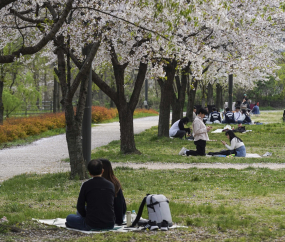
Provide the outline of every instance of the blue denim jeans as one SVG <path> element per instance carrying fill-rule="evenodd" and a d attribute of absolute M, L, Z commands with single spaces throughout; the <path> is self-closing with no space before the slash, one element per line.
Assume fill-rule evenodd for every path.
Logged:
<path fill-rule="evenodd" d="M 71 214 L 67 216 L 66 220 L 67 226 L 75 229 L 89 231 L 92 229 L 89 225 L 86 224 L 85 220 L 84 216 L 83 218 L 80 214 Z"/>
<path fill-rule="evenodd" d="M 240 147 L 236 149 L 235 148 L 236 156 L 239 157 L 245 157 L 246 155 L 246 149 L 244 145 Z"/>
<path fill-rule="evenodd" d="M 71 214 L 67 216 L 66 221 L 68 227 L 80 230 L 88 231 L 93 230 L 102 230 L 102 228 L 95 228 L 91 227 L 85 222 L 85 218 L 83 217 L 77 212 L 77 214 Z M 106 229 L 112 229 L 115 227 L 113 226 L 108 228 L 103 228 Z"/>

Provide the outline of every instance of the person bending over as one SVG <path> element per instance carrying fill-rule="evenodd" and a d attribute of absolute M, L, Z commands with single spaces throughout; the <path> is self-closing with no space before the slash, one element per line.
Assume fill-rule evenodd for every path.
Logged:
<path fill-rule="evenodd" d="M 102 162 L 99 160 L 91 160 L 88 165 L 88 169 L 89 173 L 92 178 L 82 184 L 79 195 L 77 203 L 77 214 L 71 214 L 67 216 L 66 221 L 66 226 L 74 229 L 90 231 L 90 230 L 113 229 L 115 222 L 114 205 L 115 189 L 113 184 L 109 181 L 102 177 L 104 171 L 102 167 Z"/>
<path fill-rule="evenodd" d="M 225 118 L 222 122 L 223 123 L 232 124 L 230 123 L 235 123 L 234 117 L 234 113 L 230 111 L 231 110 L 227 107 L 226 109 Z"/>
<path fill-rule="evenodd" d="M 115 188 L 114 209 L 115 217 L 115 223 L 119 225 L 120 225 L 124 222 L 123 221 L 126 211 L 126 204 L 125 199 L 123 194 L 122 189 L 120 182 L 114 174 L 111 163 L 108 159 L 104 159 L 103 158 L 99 159 L 101 160 L 103 167 L 104 172 L 103 173 L 102 177 L 113 183 L 113 184 Z"/>
<path fill-rule="evenodd" d="M 171 127 L 169 131 L 169 136 L 172 137 L 177 137 L 181 139 L 188 133 L 189 136 L 190 134 L 190 128 L 184 128 L 184 124 L 185 125 L 189 122 L 189 118 L 187 117 L 185 117 L 175 122 Z"/>
<path fill-rule="evenodd" d="M 193 122 L 193 131 L 192 133 L 194 137 L 194 143 L 196 146 L 196 151 L 186 149 L 184 146 L 179 153 L 179 155 L 196 156 L 205 156 L 205 153 L 206 141 L 210 139 L 209 138 L 207 132 L 211 130 L 213 128 L 211 127 L 206 127 L 203 121 L 203 119 L 207 113 L 207 111 L 205 109 L 201 108 L 197 116 Z"/>
<path fill-rule="evenodd" d="M 230 150 L 234 150 L 235 152 L 235 156 L 238 157 L 245 157 L 246 155 L 246 149 L 244 144 L 242 140 L 236 136 L 232 130 L 227 130 L 225 134 L 230 141 L 231 145 L 227 145 L 225 141 L 221 141 L 226 148 Z"/>

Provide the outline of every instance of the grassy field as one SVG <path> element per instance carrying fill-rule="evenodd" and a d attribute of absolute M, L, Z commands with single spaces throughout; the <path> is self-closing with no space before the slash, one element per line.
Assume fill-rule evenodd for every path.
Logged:
<path fill-rule="evenodd" d="M 9 224 L 0 225 L 0 241 L 129 241 L 232 241 L 285 241 L 285 179 L 283 170 L 257 169 L 250 167 L 242 170 L 230 169 L 200 169 L 154 170 L 140 169 L 136 170 L 122 166 L 115 169 L 115 173 L 122 184 L 128 210 L 138 210 L 141 200 L 147 193 L 162 194 L 169 198 L 171 211 L 174 223 L 188 227 L 165 232 L 113 233 L 87 235 L 36 223 L 31 218 L 45 219 L 63 217 L 75 212 L 78 194 L 82 181 L 69 179 L 69 173 L 48 174 L 44 175 L 24 174 L 3 182 L 0 187 L 0 217 L 7 216 Z M 258 117 L 252 118 L 256 121 L 269 123 L 264 125 L 249 125 L 245 127 L 253 131 L 245 134 L 237 134 L 244 142 L 249 153 L 257 153 L 261 155 L 268 151 L 273 153 L 272 157 L 252 159 L 238 158 L 229 159 L 218 157 L 184 157 L 177 155 L 182 146 L 194 149 L 194 143 L 186 140 L 163 138 L 157 138 L 157 126 L 135 136 L 137 148 L 141 151 L 143 155 L 122 155 L 119 150 L 119 141 L 114 141 L 93 151 L 92 158 L 105 157 L 114 162 L 133 162 L 137 163 L 154 162 L 177 163 L 197 163 L 201 162 L 218 163 L 251 163 L 255 162 L 274 163 L 283 163 L 285 159 L 284 138 L 285 124 L 281 121 L 282 112 L 263 113 Z M 225 148 L 220 142 L 207 142 L 207 152 L 220 150 Z M 224 134 L 210 134 L 210 139 L 221 140 L 226 140 Z M 147 218 L 146 207 L 142 217 Z M 222 128 L 224 125 L 215 125 L 214 128 Z"/>
<path fill-rule="evenodd" d="M 214 163 L 218 162 L 223 163 L 229 163 L 228 159 L 221 157 L 193 157 L 177 156 L 182 147 L 185 147 L 189 149 L 196 149 L 193 141 L 166 138 L 157 138 L 157 127 L 153 127 L 145 132 L 135 135 L 136 146 L 138 150 L 142 152 L 142 155 L 125 155 L 120 153 L 120 141 L 114 141 L 105 146 L 100 147 L 92 151 L 92 158 L 98 158 L 102 157 L 110 159 L 113 162 L 128 162 L 139 163 L 152 162 L 175 163 Z M 256 153 L 262 156 L 266 152 L 270 152 L 274 155 L 270 157 L 262 158 L 237 158 L 231 159 L 230 163 L 255 163 L 259 162 L 278 163 L 283 163 L 285 159 L 285 123 L 281 120 L 282 114 L 281 112 L 270 112 L 264 113 L 257 117 L 253 117 L 254 120 L 264 123 L 270 121 L 275 122 L 261 125 L 245 125 L 246 130 L 252 130 L 252 132 L 242 133 L 236 133 L 244 142 L 248 153 Z M 226 149 L 219 140 L 223 140 L 230 144 L 224 133 L 209 133 L 210 140 L 218 140 L 211 142 L 207 142 L 206 152 L 213 152 Z M 226 125 L 218 125 L 213 125 L 213 130 L 224 127 Z M 233 126 L 237 129 L 237 124 Z"/>
<path fill-rule="evenodd" d="M 146 241 L 149 236 L 151 241 L 192 241 L 196 239 L 203 241 L 267 241 L 285 236 L 285 211 L 284 174 L 282 170 L 277 171 L 266 169 L 257 169 L 249 168 L 242 170 L 231 169 L 227 170 L 196 169 L 155 171 L 143 169 L 135 170 L 124 167 L 119 167 L 114 170 L 122 184 L 128 208 L 137 210 L 144 195 L 148 193 L 163 194 L 169 198 L 173 221 L 181 225 L 186 225 L 188 228 L 163 232 L 151 232 L 120 234 L 114 233 L 93 236 L 76 233 L 77 241 L 89 241 L 93 240 L 106 241 Z M 40 232 L 49 231 L 48 235 L 41 235 L 40 241 L 57 241 L 61 235 L 67 236 L 66 241 L 74 241 L 73 232 L 55 228 L 51 230 L 51 226 L 40 225 L 30 219 L 35 218 L 47 218 L 65 217 L 69 214 L 74 212 L 81 181 L 70 181 L 66 172 L 57 174 L 39 175 L 21 175 L 2 183 L 0 191 L 0 213 L 8 218 L 9 224 L 21 229 L 21 233 L 5 233 L 5 228 L 1 227 L 0 241 L 30 241 L 35 236 L 39 236 Z M 146 208 L 142 217 L 147 217 Z"/>

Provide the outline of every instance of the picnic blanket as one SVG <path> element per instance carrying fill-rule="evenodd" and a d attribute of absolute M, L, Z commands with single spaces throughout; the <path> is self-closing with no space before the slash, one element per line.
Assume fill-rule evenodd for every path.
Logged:
<path fill-rule="evenodd" d="M 212 133 L 223 133 L 221 132 L 225 129 L 217 129 L 211 132 Z M 242 133 L 250 132 L 253 130 L 247 130 L 244 132 Z"/>
<path fill-rule="evenodd" d="M 76 231 L 88 234 L 99 233 L 103 233 L 111 231 L 114 232 L 124 232 L 137 231 L 141 231 L 142 229 L 142 227 L 136 228 L 132 228 L 128 227 L 125 225 L 121 226 L 115 225 L 116 226 L 112 229 L 97 231 L 85 231 L 69 228 L 67 228 L 65 224 L 66 220 L 65 218 L 47 219 L 42 219 L 44 220 L 39 219 L 35 219 L 33 218 L 32 220 L 48 225 L 53 225 L 58 227 L 65 228 L 69 230 Z M 185 228 L 187 227 L 185 226 L 174 225 L 170 227 L 169 228 L 169 229 L 180 228 L 184 227 Z"/>

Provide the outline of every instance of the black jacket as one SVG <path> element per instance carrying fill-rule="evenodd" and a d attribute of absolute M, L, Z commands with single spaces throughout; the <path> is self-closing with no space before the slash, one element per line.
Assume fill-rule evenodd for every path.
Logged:
<path fill-rule="evenodd" d="M 126 212 L 126 204 L 124 196 L 122 190 L 120 189 L 117 194 L 117 197 L 114 198 L 114 205 L 115 219 L 115 223 L 119 225 L 121 225 L 123 222 L 123 218 Z"/>
<path fill-rule="evenodd" d="M 86 224 L 93 228 L 99 228 L 103 229 L 112 227 L 115 223 L 114 204 L 114 200 L 115 194 L 114 185 L 109 181 L 102 177 L 95 177 L 87 181 L 82 184 L 78 199 L 77 206 L 77 210 L 83 218 L 85 217 Z M 85 208 L 85 203 L 87 204 L 86 209 Z"/>

